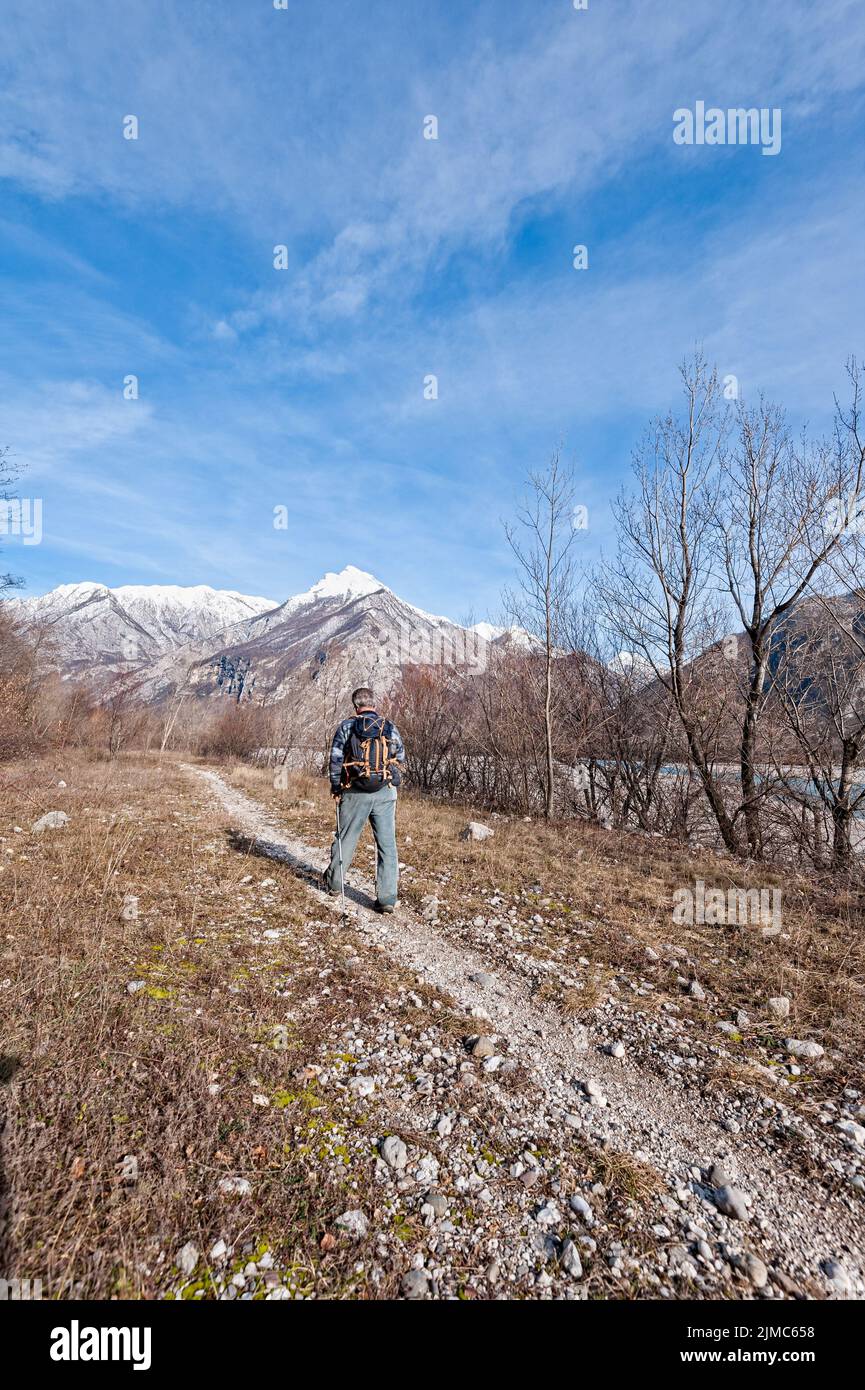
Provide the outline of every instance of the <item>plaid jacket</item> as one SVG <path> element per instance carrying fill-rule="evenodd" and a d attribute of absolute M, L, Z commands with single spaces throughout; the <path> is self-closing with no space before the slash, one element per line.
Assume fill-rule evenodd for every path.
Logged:
<path fill-rule="evenodd" d="M 358 716 L 354 716 L 343 721 L 338 727 L 334 735 L 330 754 L 329 771 L 331 789 L 336 792 L 342 789 L 343 764 L 345 748 Z M 383 720 L 383 733 L 388 741 L 389 758 L 396 760 L 396 764 L 391 769 L 392 786 L 399 787 L 401 780 L 401 768 L 405 758 L 405 751 L 402 739 L 395 725 L 387 720 Z M 373 711 L 363 711 L 377 719 L 382 718 Z"/>

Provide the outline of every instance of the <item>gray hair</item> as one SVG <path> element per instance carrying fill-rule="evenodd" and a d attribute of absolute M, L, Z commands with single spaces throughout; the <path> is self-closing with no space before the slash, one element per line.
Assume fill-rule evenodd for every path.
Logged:
<path fill-rule="evenodd" d="M 356 710 L 364 708 L 372 708 L 374 703 L 374 692 L 368 687 L 360 687 L 353 692 L 352 697 L 352 702 Z"/>

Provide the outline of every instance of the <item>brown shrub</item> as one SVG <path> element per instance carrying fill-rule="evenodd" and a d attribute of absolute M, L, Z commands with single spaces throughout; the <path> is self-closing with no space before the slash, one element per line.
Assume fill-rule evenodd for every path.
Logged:
<path fill-rule="evenodd" d="M 20 627 L 6 610 L 0 607 L 0 761 L 5 761 L 30 751 L 36 740 L 36 717 L 35 708 L 37 687 L 34 677 L 33 650 Z"/>
<path fill-rule="evenodd" d="M 200 733 L 196 750 L 201 757 L 247 758 L 266 742 L 266 731 L 263 711 L 257 705 L 232 703 L 222 706 Z"/>

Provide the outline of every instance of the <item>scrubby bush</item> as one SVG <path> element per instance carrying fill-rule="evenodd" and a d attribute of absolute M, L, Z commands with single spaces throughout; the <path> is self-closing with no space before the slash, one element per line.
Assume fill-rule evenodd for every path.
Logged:
<path fill-rule="evenodd" d="M 264 711 L 259 707 L 248 703 L 239 704 L 233 702 L 222 705 L 200 731 L 196 750 L 200 756 L 225 758 L 226 757 L 245 758 L 250 756 L 266 741 L 267 733 Z"/>
<path fill-rule="evenodd" d="M 8 611 L 0 606 L 0 760 L 8 760 L 22 755 L 33 747 L 37 739 L 37 725 L 36 704 L 37 684 L 34 678 L 34 667 L 32 647 Z"/>

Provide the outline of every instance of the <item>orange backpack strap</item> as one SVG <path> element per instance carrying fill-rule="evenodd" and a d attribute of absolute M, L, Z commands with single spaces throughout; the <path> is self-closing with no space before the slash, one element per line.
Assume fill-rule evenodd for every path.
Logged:
<path fill-rule="evenodd" d="M 362 758 L 346 761 L 343 765 L 343 774 L 349 782 L 351 778 L 346 769 L 352 768 L 361 769 L 358 775 L 368 779 L 374 775 L 380 775 L 384 783 L 391 782 L 390 763 L 398 760 L 390 758 L 389 741 L 386 733 L 387 721 L 379 716 L 378 733 L 370 737 L 362 737 L 355 727 L 351 736 L 359 739 L 363 752 Z M 376 725 L 368 725 L 362 717 L 362 734 L 369 735 Z"/>

